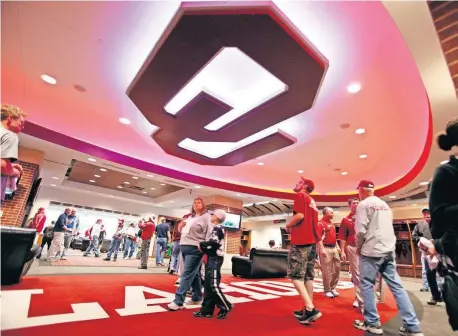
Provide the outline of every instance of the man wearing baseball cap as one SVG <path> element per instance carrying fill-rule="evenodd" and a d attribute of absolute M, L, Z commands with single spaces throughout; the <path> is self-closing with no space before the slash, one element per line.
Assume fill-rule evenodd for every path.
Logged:
<path fill-rule="evenodd" d="M 376 300 L 374 294 L 374 285 L 379 271 L 385 280 L 396 301 L 403 324 L 399 331 L 400 335 L 411 336 L 423 336 L 420 325 L 413 307 L 397 273 L 395 259 L 395 252 L 396 238 L 393 226 L 393 214 L 386 202 L 374 195 L 375 184 L 369 180 L 362 180 L 358 185 L 359 196 L 361 200 L 356 210 L 356 219 L 355 223 L 356 235 L 356 246 L 360 261 L 360 289 L 364 304 L 363 314 L 364 321 L 354 320 L 355 328 L 379 335 L 383 334 L 376 306 Z"/>
<path fill-rule="evenodd" d="M 314 280 L 313 267 L 314 261 L 316 257 L 315 248 L 316 243 L 320 241 L 318 233 L 318 209 L 313 199 L 309 194 L 313 191 L 315 186 L 312 180 L 302 177 L 294 189 L 296 193 L 293 209 L 293 216 L 286 226 L 286 230 L 291 233 L 291 245 L 288 258 L 288 276 L 292 281 L 295 288 L 299 293 L 303 301 L 303 308 L 293 313 L 298 319 L 301 324 L 309 324 L 322 316 L 322 313 L 315 308 L 312 301 L 313 293 L 313 278 Z"/>

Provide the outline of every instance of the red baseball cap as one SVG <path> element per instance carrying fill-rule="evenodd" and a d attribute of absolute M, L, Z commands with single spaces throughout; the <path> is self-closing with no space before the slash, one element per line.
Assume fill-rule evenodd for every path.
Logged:
<path fill-rule="evenodd" d="M 314 190 L 315 186 L 314 182 L 312 180 L 302 177 L 301 178 L 301 179 L 297 184 L 294 189 L 295 192 L 299 192 L 303 187 L 304 184 L 308 186 L 309 188 L 309 192 L 311 192 Z"/>
<path fill-rule="evenodd" d="M 374 188 L 375 185 L 374 184 L 371 180 L 361 180 L 358 185 L 357 188 L 357 189 L 362 188 Z"/>

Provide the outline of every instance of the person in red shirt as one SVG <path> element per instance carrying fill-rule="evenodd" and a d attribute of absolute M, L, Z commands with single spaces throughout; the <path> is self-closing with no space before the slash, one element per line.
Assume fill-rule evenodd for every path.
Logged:
<path fill-rule="evenodd" d="M 142 240 L 141 245 L 141 265 L 137 268 L 142 269 L 147 269 L 147 264 L 149 251 L 150 249 L 151 239 L 154 233 L 155 229 L 155 225 L 154 220 L 155 220 L 155 216 L 154 216 L 147 218 L 149 219 L 145 222 L 139 222 L 138 227 L 142 230 L 141 237 Z"/>
<path fill-rule="evenodd" d="M 349 270 L 351 274 L 351 280 L 354 285 L 356 293 L 356 298 L 353 304 L 353 307 L 357 308 L 362 305 L 363 301 L 360 293 L 359 280 L 359 258 L 356 251 L 355 217 L 357 207 L 359 203 L 359 199 L 353 198 L 348 200 L 348 205 L 350 209 L 350 214 L 342 219 L 339 230 L 339 236 L 341 247 L 341 257 L 342 261 L 349 261 Z"/>
<path fill-rule="evenodd" d="M 318 211 L 315 202 L 309 194 L 314 190 L 314 185 L 313 181 L 302 177 L 294 189 L 296 193 L 293 209 L 293 216 L 286 226 L 286 230 L 291 233 L 291 244 L 288 259 L 288 276 L 304 302 L 304 307 L 300 310 L 294 312 L 300 323 L 305 324 L 315 321 L 323 315 L 315 308 L 312 301 L 313 295 L 313 268 L 309 265 L 313 265 L 316 257 L 314 251 L 316 243 L 320 241 L 318 233 Z"/>
<path fill-rule="evenodd" d="M 36 231 L 40 234 L 43 229 L 46 221 L 45 208 L 41 207 L 42 208 L 39 208 L 33 219 L 31 221 L 29 225 L 29 229 L 30 228 L 36 229 Z"/>
<path fill-rule="evenodd" d="M 340 256 L 340 248 L 337 243 L 336 230 L 335 226 L 332 222 L 334 215 L 333 209 L 329 207 L 323 208 L 323 217 L 319 223 L 319 236 L 322 237 L 319 246 L 321 266 L 324 290 L 324 295 L 329 298 L 333 298 L 339 296 L 339 293 L 335 289 L 338 283 L 341 265 Z"/>

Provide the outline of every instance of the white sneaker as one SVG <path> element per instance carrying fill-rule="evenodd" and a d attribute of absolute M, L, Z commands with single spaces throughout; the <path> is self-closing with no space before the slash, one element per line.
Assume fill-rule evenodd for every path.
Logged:
<path fill-rule="evenodd" d="M 191 299 L 187 300 L 186 300 L 185 304 L 190 305 L 201 305 L 202 303 L 202 301 L 194 301 Z"/>
<path fill-rule="evenodd" d="M 353 303 L 353 307 L 355 308 L 359 308 L 359 304 L 357 300 L 356 299 Z"/>
<path fill-rule="evenodd" d="M 332 290 L 331 292 L 334 297 L 338 297 L 340 295 L 336 290 Z"/>
<path fill-rule="evenodd" d="M 170 311 L 177 311 L 185 308 L 183 306 L 178 305 L 173 302 L 172 302 L 168 304 L 167 307 Z"/>
<path fill-rule="evenodd" d="M 405 336 L 424 336 L 424 335 L 421 331 L 419 332 L 413 332 L 408 329 L 404 327 L 400 327 L 399 332 L 400 335 Z"/>
<path fill-rule="evenodd" d="M 324 293 L 325 296 L 329 298 L 334 298 L 334 294 L 333 296 L 332 292 L 328 292 Z"/>

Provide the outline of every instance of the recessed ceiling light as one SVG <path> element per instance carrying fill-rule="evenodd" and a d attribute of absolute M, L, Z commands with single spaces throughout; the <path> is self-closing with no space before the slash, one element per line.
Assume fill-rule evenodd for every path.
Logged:
<path fill-rule="evenodd" d="M 240 197 L 242 195 L 240 194 L 236 194 L 236 196 Z"/>
<path fill-rule="evenodd" d="M 297 173 L 301 174 L 305 172 L 303 170 L 299 170 L 298 169 Z"/>
<path fill-rule="evenodd" d="M 102 176 L 98 175 L 94 175 L 94 177 L 97 177 L 98 178 Z"/>
<path fill-rule="evenodd" d="M 107 170 L 103 168 L 100 168 L 100 171 L 106 172 Z"/>
<path fill-rule="evenodd" d="M 88 158 L 88 161 L 94 162 L 98 161 L 96 159 L 92 158 Z"/>
<path fill-rule="evenodd" d="M 429 182 L 425 182 L 427 181 L 423 182 L 420 182 L 419 185 L 424 186 L 429 184 Z"/>
<path fill-rule="evenodd" d="M 132 179 L 134 179 L 138 180 L 139 178 L 135 176 L 133 176 Z"/>
<path fill-rule="evenodd" d="M 355 133 L 358 134 L 363 134 L 367 131 L 363 128 L 359 128 L 355 130 Z"/>
<path fill-rule="evenodd" d="M 448 160 L 445 160 L 440 162 L 441 165 L 445 164 L 449 162 Z"/>
<path fill-rule="evenodd" d="M 48 75 L 44 74 L 42 76 L 41 74 L 41 79 L 45 82 L 49 84 L 55 85 L 57 82 L 58 81 L 54 78 Z"/>
<path fill-rule="evenodd" d="M 58 180 L 60 178 L 56 177 L 52 177 L 52 179 Z"/>
<path fill-rule="evenodd" d="M 397 197 L 398 196 L 392 195 L 388 197 L 392 199 L 393 199 Z"/>
<path fill-rule="evenodd" d="M 120 186 L 117 186 L 117 188 L 122 189 L 124 187 Z"/>
<path fill-rule="evenodd" d="M 130 184 L 130 182 L 126 182 L 128 181 L 124 182 L 124 184 Z"/>
<path fill-rule="evenodd" d="M 362 154 L 358 157 L 361 159 L 363 159 L 367 158 L 368 155 L 364 154 Z"/>
<path fill-rule="evenodd" d="M 415 203 L 413 204 L 412 205 L 412 206 L 416 206 L 419 205 Z"/>
<path fill-rule="evenodd" d="M 161 186 L 165 186 L 167 184 L 161 183 Z"/>
<path fill-rule="evenodd" d="M 194 187 L 198 189 L 203 187 L 200 186 L 197 186 L 197 185 Z"/>
<path fill-rule="evenodd" d="M 342 176 L 348 175 L 348 172 L 344 172 L 346 171 L 342 172 L 341 171 L 341 175 L 344 175 Z"/>
<path fill-rule="evenodd" d="M 156 190 L 156 188 L 149 188 L 152 190 Z"/>
<path fill-rule="evenodd" d="M 89 182 L 94 183 L 95 183 L 95 180 L 89 180 Z"/>
<path fill-rule="evenodd" d="M 143 194 L 147 194 L 147 192 L 145 191 L 143 191 Z"/>
<path fill-rule="evenodd" d="M 152 178 L 156 176 L 149 174 L 148 173 L 147 177 L 152 177 Z"/>
<path fill-rule="evenodd" d="M 53 187 L 57 186 L 55 184 L 51 184 L 52 188 Z"/>
<path fill-rule="evenodd" d="M 171 203 L 175 202 L 171 200 L 172 201 L 168 201 Z"/>
<path fill-rule="evenodd" d="M 347 91 L 350 93 L 356 93 L 360 91 L 361 89 L 361 88 L 360 84 L 356 83 L 354 83 L 350 84 L 347 88 Z"/>
<path fill-rule="evenodd" d="M 259 162 L 257 163 L 259 166 L 263 166 L 265 164 L 263 162 Z"/>
<path fill-rule="evenodd" d="M 123 124 L 127 125 L 131 124 L 131 121 L 129 119 L 125 118 L 119 118 L 119 122 Z"/>

